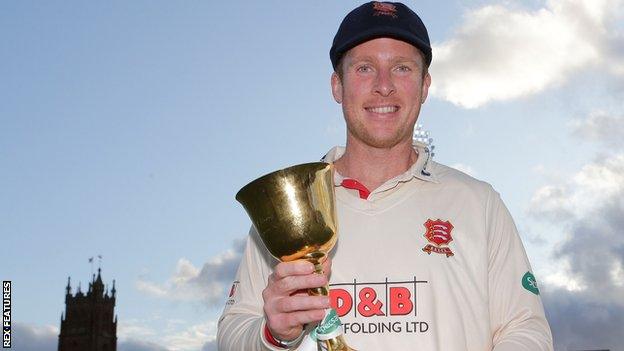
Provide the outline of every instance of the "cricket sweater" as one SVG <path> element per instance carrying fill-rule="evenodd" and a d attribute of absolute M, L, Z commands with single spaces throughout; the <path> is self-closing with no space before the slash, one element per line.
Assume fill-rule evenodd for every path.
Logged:
<path fill-rule="evenodd" d="M 339 239 L 331 254 L 330 299 L 340 318 L 346 340 L 352 348 L 362 351 L 385 350 L 459 351 L 549 351 L 553 349 L 550 328 L 545 318 L 538 287 L 516 228 L 507 209 L 491 186 L 454 169 L 429 160 L 427 149 L 416 144 L 419 157 L 409 170 L 370 192 L 354 180 L 335 174 Z M 219 350 L 280 350 L 268 344 L 263 334 L 264 324 L 262 292 L 277 260 L 271 256 L 252 227 L 236 278 L 219 323 L 218 334 Z M 344 148 L 336 147 L 325 156 L 324 161 L 332 162 L 344 154 Z"/>

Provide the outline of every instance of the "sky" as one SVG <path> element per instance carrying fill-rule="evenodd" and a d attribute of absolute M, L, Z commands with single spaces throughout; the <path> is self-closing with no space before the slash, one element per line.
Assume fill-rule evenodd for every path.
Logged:
<path fill-rule="evenodd" d="M 313 1 L 214 2 L 120 1 L 94 2 L 64 1 L 0 2 L 0 278 L 12 281 L 13 349 L 55 351 L 68 275 L 75 290 L 79 281 L 84 291 L 98 266 L 108 287 L 116 280 L 119 351 L 215 351 L 216 323 L 224 304 L 251 221 L 233 197 L 240 187 L 261 175 L 294 164 L 316 161 L 333 146 L 344 144 L 345 128 L 340 107 L 331 97 L 329 47 L 342 18 L 360 1 Z M 624 0 L 436 1 L 406 1 L 426 23 L 433 46 L 432 89 L 418 121 L 434 140 L 436 160 L 491 183 L 509 207 L 519 229 L 540 288 L 558 351 L 593 349 L 624 350 L 621 339 L 624 328 L 624 122 Z"/>

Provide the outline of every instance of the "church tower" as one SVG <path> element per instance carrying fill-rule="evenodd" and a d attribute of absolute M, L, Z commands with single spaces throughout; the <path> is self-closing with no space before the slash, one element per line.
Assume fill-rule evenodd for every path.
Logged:
<path fill-rule="evenodd" d="M 65 301 L 66 305 L 65 313 L 61 317 L 61 323 L 58 347 L 58 351 L 116 351 L 117 336 L 116 338 L 117 317 L 114 312 L 116 288 L 114 279 L 110 297 L 108 290 L 104 291 L 104 286 L 101 276 L 101 269 L 98 269 L 97 279 L 94 274 L 86 295 L 82 292 L 79 284 L 76 294 L 72 297 L 70 279 L 68 278 Z"/>

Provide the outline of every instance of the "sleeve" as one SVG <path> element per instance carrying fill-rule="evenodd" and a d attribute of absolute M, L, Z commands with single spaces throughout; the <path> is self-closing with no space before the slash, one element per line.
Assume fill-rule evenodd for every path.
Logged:
<path fill-rule="evenodd" d="M 510 214 L 500 198 L 499 194 L 492 190 L 488 200 L 487 224 L 489 229 L 488 266 L 488 286 L 491 329 L 493 340 L 493 351 L 553 351 L 553 345 L 551 332 L 544 311 L 536 281 L 534 277 L 524 248 Z"/>
<path fill-rule="evenodd" d="M 266 250 L 257 233 L 252 225 L 240 264 L 227 301 L 222 314 L 218 322 L 217 342 L 219 351 L 237 351 L 244 350 L 248 351 L 285 350 L 273 347 L 266 340 L 263 333 L 265 322 L 263 307 L 262 292 L 265 287 L 273 265 L 277 262 Z"/>

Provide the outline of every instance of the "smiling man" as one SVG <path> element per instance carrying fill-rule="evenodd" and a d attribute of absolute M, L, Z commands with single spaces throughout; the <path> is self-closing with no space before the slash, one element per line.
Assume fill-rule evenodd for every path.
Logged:
<path fill-rule="evenodd" d="M 412 145 L 413 129 L 419 114 L 421 105 L 425 102 L 431 78 L 427 71 L 427 63 L 421 56 L 418 49 L 409 43 L 397 39 L 381 37 L 369 40 L 352 48 L 343 56 L 337 50 L 337 70 L 331 78 L 333 96 L 337 102 L 341 103 L 348 130 L 345 153 L 334 162 L 338 173 L 357 180 L 367 189 L 376 189 L 386 181 L 406 171 L 417 160 L 417 154 Z M 371 167 L 372 163 L 383 167 Z"/>
<path fill-rule="evenodd" d="M 432 56 L 427 30 L 418 16 L 402 3 L 370 2 L 351 11 L 342 22 L 331 47 L 330 58 L 335 71 L 330 79 L 334 99 L 341 104 L 347 127 L 346 147 L 334 147 L 323 159 L 335 165 L 336 199 L 340 236 L 338 244 L 325 264 L 325 275 L 313 274 L 313 265 L 304 261 L 279 263 L 272 258 L 252 228 L 230 297 L 219 323 L 218 341 L 220 350 L 316 350 L 314 325 L 324 317 L 326 307 L 334 307 L 343 324 L 336 333 L 343 334 L 349 345 L 358 350 L 523 351 L 552 350 L 552 338 L 539 295 L 539 289 L 513 221 L 498 194 L 487 184 L 451 168 L 431 161 L 427 146 L 412 142 L 413 130 L 432 81 L 428 71 Z M 330 286 L 330 298 L 306 295 L 305 289 L 322 286 L 328 282 Z"/>

